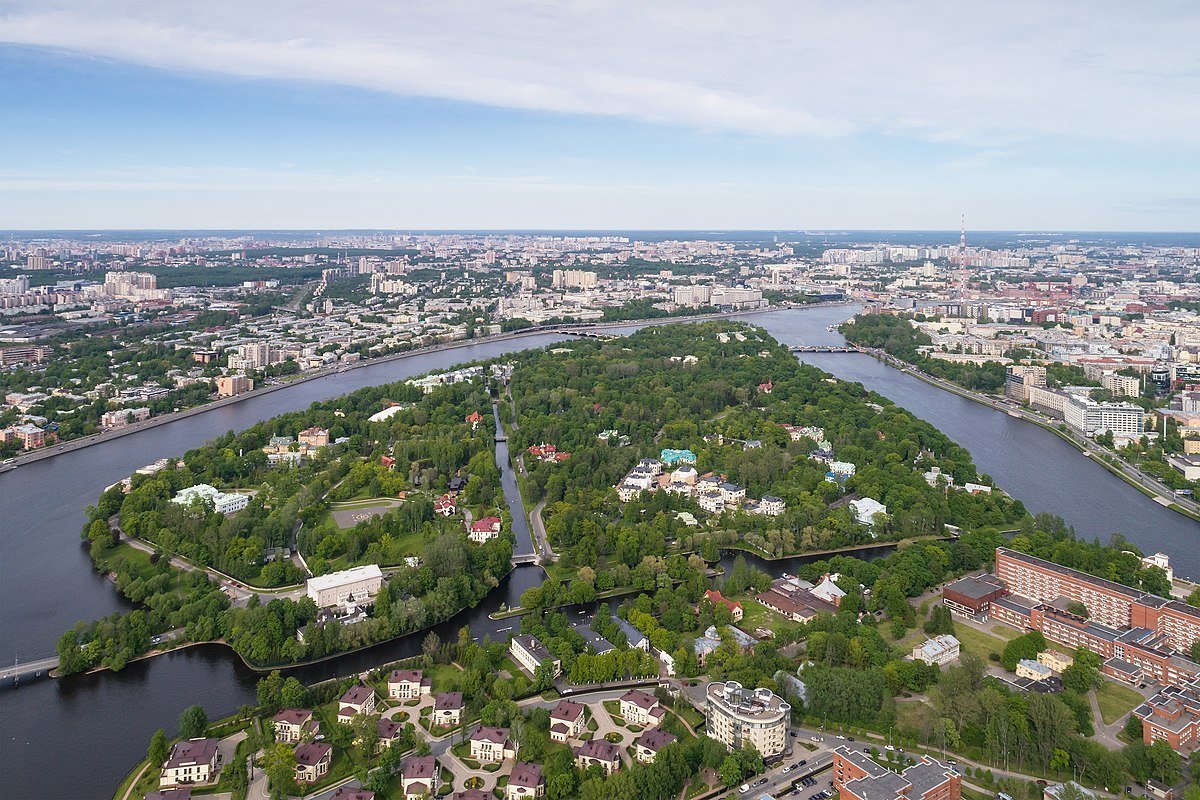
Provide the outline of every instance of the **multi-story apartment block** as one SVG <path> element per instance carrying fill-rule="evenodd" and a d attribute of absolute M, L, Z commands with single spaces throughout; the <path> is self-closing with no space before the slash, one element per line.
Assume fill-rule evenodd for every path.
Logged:
<path fill-rule="evenodd" d="M 991 599 L 987 610 L 991 617 L 1026 630 L 1040 630 L 1046 638 L 1066 647 L 1091 649 L 1106 659 L 1104 672 L 1126 682 L 1148 679 L 1169 683 L 1187 682 L 1200 673 L 1200 665 L 1182 656 L 1200 636 L 1200 611 L 1186 604 L 1154 595 L 1002 547 L 996 551 L 996 576 L 1009 594 Z M 1065 611 L 1066 602 L 1081 602 L 1088 611 L 1087 619 Z"/>
<path fill-rule="evenodd" d="M 766 688 L 747 690 L 735 681 L 710 683 L 706 689 L 707 734 L 733 750 L 752 743 L 765 758 L 770 758 L 783 752 L 786 746 L 786 738 L 791 709 L 790 704 Z"/>
<path fill-rule="evenodd" d="M 1024 403 L 1030 401 L 1028 387 L 1032 386 L 1039 387 L 1046 387 L 1046 368 L 1041 366 L 1031 366 L 1013 365 L 1006 368 L 1005 396 L 1018 402 Z"/>
<path fill-rule="evenodd" d="M 1143 436 L 1145 413 L 1140 407 L 1129 403 L 1119 402 L 1098 403 L 1087 398 L 1073 397 L 1063 406 L 1064 419 L 1067 425 L 1086 435 L 1092 436 L 1110 433 L 1117 439 L 1136 439 Z"/>

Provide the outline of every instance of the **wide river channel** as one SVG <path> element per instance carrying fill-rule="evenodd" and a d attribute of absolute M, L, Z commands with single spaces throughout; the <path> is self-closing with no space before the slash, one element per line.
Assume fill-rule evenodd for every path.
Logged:
<path fill-rule="evenodd" d="M 53 655 L 56 638 L 79 619 L 91 619 L 129 608 L 106 579 L 94 572 L 79 536 L 85 509 L 105 487 L 160 457 L 179 455 L 218 434 L 366 386 L 398 380 L 461 363 L 562 341 L 567 337 L 547 334 L 414 356 L 324 377 L 52 458 L 30 463 L 0 477 L 0 662 L 29 661 Z M 39 681 L 0 691 L 0 798 L 106 798 L 140 757 L 154 729 L 173 731 L 181 709 L 200 702 L 214 719 L 255 700 L 256 674 L 222 646 L 199 646 L 134 664 L 119 672 Z M 1177 573 L 1200 577 L 1200 525 L 1153 502 L 1046 430 L 938 389 L 862 354 L 802 354 L 803 359 L 841 378 L 859 382 L 924 418 L 971 451 L 978 466 L 1033 511 L 1058 513 L 1083 536 L 1105 538 L 1118 531 L 1144 550 L 1168 552 Z M 841 336 L 827 327 L 851 316 L 855 308 L 845 306 L 745 315 L 785 344 L 840 344 Z M 487 616 L 502 603 L 513 604 L 521 592 L 543 580 L 539 567 L 523 566 L 515 569 L 479 607 L 464 612 L 436 629 L 445 638 L 468 624 L 476 636 L 505 637 L 517 620 L 491 621 Z M 307 682 L 344 675 L 419 652 L 422 633 L 294 672 Z M 774 574 L 795 568 L 794 560 L 762 565 Z"/>

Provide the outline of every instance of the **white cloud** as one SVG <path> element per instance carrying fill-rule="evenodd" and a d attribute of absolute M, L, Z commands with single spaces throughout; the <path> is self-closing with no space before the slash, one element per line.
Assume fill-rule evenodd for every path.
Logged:
<path fill-rule="evenodd" d="M 1200 17 L 1193 2 L 825 2 L 686 0 L 417 2 L 298 0 L 0 0 L 0 42 L 57 48 L 167 69 L 210 72 L 250 78 L 297 79 L 530 110 L 618 116 L 674 125 L 766 135 L 839 136 L 858 133 L 955 140 L 987 146 L 1045 134 L 1072 138 L 1189 141 L 1200 124 Z"/>

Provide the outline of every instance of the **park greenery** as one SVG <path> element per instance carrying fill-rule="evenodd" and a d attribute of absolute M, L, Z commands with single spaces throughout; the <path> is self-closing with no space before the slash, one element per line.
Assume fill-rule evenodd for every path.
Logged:
<path fill-rule="evenodd" d="M 118 669 L 150 648 L 152 637 L 175 630 L 175 641 L 224 640 L 255 666 L 301 662 L 368 645 L 428 627 L 483 599 L 509 570 L 512 541 L 509 532 L 482 545 L 467 542 L 463 521 L 433 514 L 433 501 L 461 471 L 471 475 L 458 500 L 482 515 L 496 512 L 499 478 L 486 425 L 473 430 L 465 416 L 487 407 L 487 396 L 479 384 L 459 383 L 425 396 L 417 387 L 401 383 L 367 389 L 222 436 L 152 475 L 134 475 L 127 493 L 120 484 L 107 490 L 90 510 L 84 533 L 97 568 L 114 575 L 117 588 L 140 607 L 135 612 L 77 625 L 58 644 L 65 673 L 101 666 Z M 368 618 L 350 626 L 319 619 L 312 600 L 254 595 L 245 606 L 233 606 L 201 570 L 210 570 L 259 587 L 284 586 L 301 582 L 305 575 L 292 561 L 272 556 L 295 541 L 314 575 L 369 562 L 386 566 L 392 574 Z M 311 426 L 325 427 L 334 441 L 297 468 L 272 467 L 262 449 L 272 437 L 292 436 Z M 201 502 L 187 507 L 171 501 L 180 489 L 199 483 L 255 493 L 247 508 L 227 517 Z M 347 528 L 338 524 L 335 504 L 376 498 L 391 499 Z M 384 421 L 370 422 L 369 417 L 394 402 L 404 407 Z M 392 472 L 379 462 L 385 454 L 404 466 Z M 148 555 L 120 539 L 129 537 L 154 550 Z M 183 558 L 192 569 L 180 570 L 166 556 Z"/>
<path fill-rule="evenodd" d="M 572 453 L 566 462 L 552 463 L 525 456 L 529 499 L 545 502 L 545 529 L 564 570 L 592 569 L 598 592 L 633 581 L 645 558 L 664 558 L 671 550 L 698 551 L 710 561 L 721 547 L 738 547 L 772 557 L 943 534 L 947 524 L 968 528 L 1012 523 L 1025 514 L 1022 505 L 1001 492 L 974 494 L 928 485 L 922 474 L 936 465 L 957 483 L 992 481 L 976 471 L 969 454 L 931 426 L 856 383 L 837 382 L 814 367 L 802 364 L 761 331 L 724 322 L 645 329 L 619 342 L 583 341 L 520 358 L 510 387 L 518 424 L 512 434 L 514 451 L 545 442 Z M 691 449 L 701 473 L 715 472 L 744 487 L 748 497 L 778 496 L 788 507 L 778 518 L 732 511 L 718 516 L 703 512 L 693 498 L 666 492 L 646 492 L 623 504 L 612 489 L 640 459 L 657 456 L 661 448 Z M 856 464 L 857 473 L 844 482 L 826 480 L 827 466 L 808 456 L 818 442 L 792 440 L 783 425 L 821 426 L 838 459 Z M 868 496 L 888 506 L 886 518 L 871 526 L 859 524 L 846 502 Z M 679 512 L 689 512 L 704 524 L 693 528 Z M 602 431 L 617 431 L 620 436 L 600 439 Z M 770 393 L 757 388 L 770 383 Z"/>
<path fill-rule="evenodd" d="M 922 634 L 956 633 L 956 623 L 943 608 L 927 609 L 941 583 L 990 565 L 1000 545 L 1161 595 L 1170 589 L 1162 570 L 1144 567 L 1137 550 L 1118 536 L 1106 544 L 1082 541 L 1057 517 L 1030 514 L 1002 491 L 971 494 L 923 477 L 935 465 L 955 483 L 991 483 L 959 445 L 883 398 L 803 365 L 758 329 L 719 322 L 647 329 L 619 341 L 584 341 L 515 356 L 508 386 L 478 380 L 439 386 L 427 395 L 407 382 L 372 387 L 220 437 L 162 469 L 106 491 L 89 512 L 84 534 L 97 567 L 110 574 L 137 610 L 74 627 L 58 643 L 63 672 L 122 666 L 162 642 L 224 640 L 255 667 L 287 666 L 423 630 L 482 600 L 511 568 L 512 532 L 481 545 L 467 541 L 463 519 L 434 514 L 434 503 L 456 479 L 459 508 L 506 517 L 489 426 L 493 399 L 511 416 L 512 451 L 524 461 L 526 498 L 545 507 L 547 537 L 559 556 L 543 583 L 521 594 L 521 631 L 534 635 L 561 660 L 565 679 L 578 685 L 655 676 L 660 666 L 648 653 L 629 647 L 619 619 L 644 633 L 655 650 L 673 656 L 677 674 L 767 687 L 791 697 L 798 720 L 896 733 L 908 742 L 960 752 L 996 767 L 1046 775 L 1070 766 L 1091 786 L 1118 786 L 1127 775 L 1170 781 L 1183 767 L 1159 747 L 1132 743 L 1119 753 L 1096 743 L 1089 695 L 1101 682 L 1097 657 L 1079 650 L 1058 695 L 1023 694 L 986 673 L 988 661 L 1008 670 L 1046 648 L 1041 634 L 1017 635 L 983 656 L 965 651 L 958 665 L 944 670 L 905 657 Z M 730 754 L 707 738 L 684 735 L 651 765 L 639 765 L 608 778 L 574 767 L 568 749 L 549 741 L 546 709 L 517 703 L 554 687 L 548 670 L 522 677 L 507 659 L 504 642 L 473 643 L 466 628 L 454 644 L 426 634 L 420 664 L 437 671 L 438 690 L 463 691 L 470 720 L 511 728 L 522 758 L 544 764 L 549 798 L 674 797 L 705 767 L 730 787 L 762 768 L 753 752 Z M 693 450 L 701 472 L 714 471 L 744 486 L 750 496 L 778 495 L 788 507 L 780 517 L 705 512 L 688 497 L 655 491 L 621 503 L 613 488 L 633 465 L 667 447 Z M 369 562 L 389 568 L 388 579 L 365 619 L 346 625 L 320 618 L 315 604 L 290 587 L 306 575 L 294 561 L 273 555 L 294 545 L 314 575 Z M 846 594 L 836 611 L 803 624 L 786 622 L 756 606 L 752 596 L 771 585 L 762 557 L 823 553 L 795 569 L 810 582 L 832 574 Z M 315 690 L 273 673 L 259 687 L 261 713 L 305 703 L 329 705 L 344 686 Z M 291 437 L 312 425 L 328 429 L 332 443 L 298 466 L 272 466 L 261 449 L 275 437 Z M 170 501 L 180 489 L 199 483 L 254 494 L 247 508 L 226 517 L 201 503 L 183 507 Z M 399 765 L 398 752 L 422 748 L 421 732 L 414 727 L 392 754 L 361 747 L 355 762 L 369 785 L 387 787 Z M 838 458 L 858 467 L 845 481 L 826 480 L 824 465 L 808 456 L 818 441 L 792 441 L 783 425 L 820 426 Z M 727 607 L 703 597 L 713 585 L 753 610 L 770 636 L 747 647 Z M 600 602 L 590 626 L 615 647 L 600 653 L 560 608 L 618 596 L 615 612 Z M 285 592 L 233 603 L 209 577 L 216 573 Z M 873 497 L 888 505 L 887 517 L 860 525 L 845 506 L 852 497 Z M 287 754 L 262 742 L 272 790 L 286 790 Z M 332 732 L 329 741 L 347 750 L 372 741 L 368 728 Z M 564 462 L 535 460 L 527 448 L 545 442 L 571 454 Z M 872 561 L 834 550 L 881 545 L 893 548 Z M 710 567 L 728 549 L 751 551 L 732 560 L 715 580 Z M 720 641 L 701 660 L 693 644 L 712 630 Z M 807 700 L 796 697 L 786 674 L 804 680 Z M 399 410 L 381 422 L 368 418 L 395 403 Z M 337 512 L 366 507 L 375 511 L 353 519 Z M 195 712 L 179 730 L 204 728 Z M 473 427 L 466 417 L 478 410 L 485 420 Z"/>

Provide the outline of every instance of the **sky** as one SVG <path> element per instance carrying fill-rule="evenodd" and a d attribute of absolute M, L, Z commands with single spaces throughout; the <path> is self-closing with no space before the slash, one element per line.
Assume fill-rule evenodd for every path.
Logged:
<path fill-rule="evenodd" d="M 402 0 L 0 0 L 0 229 L 123 228 L 954 229 L 961 214 L 978 230 L 1200 231 L 1200 3 L 1187 2 L 976 2 L 601 0 Z"/>

